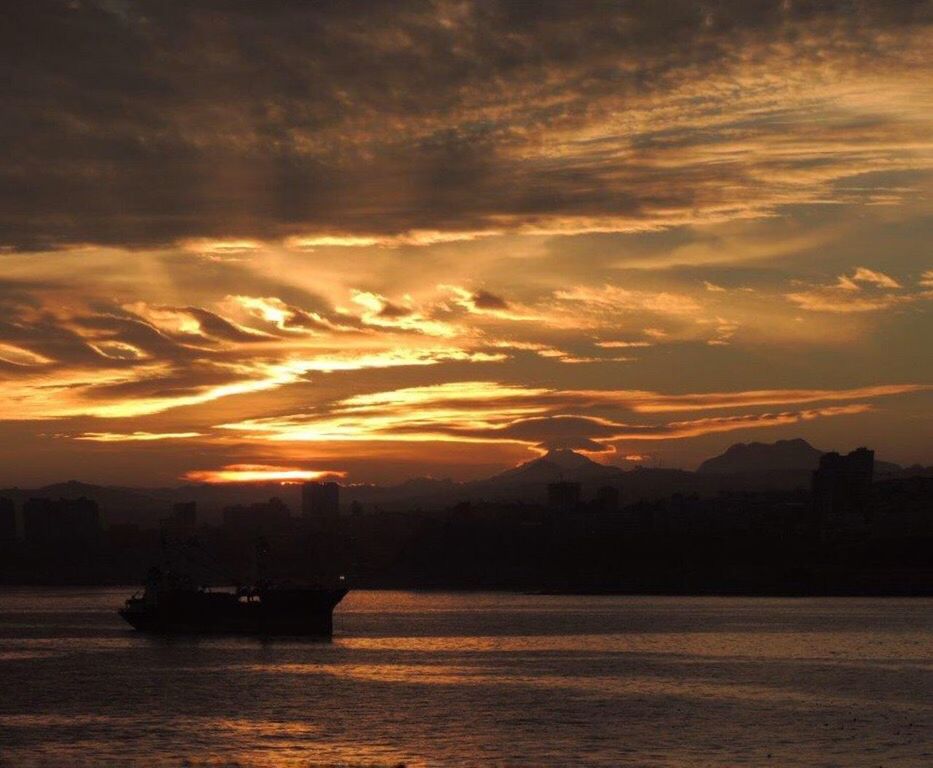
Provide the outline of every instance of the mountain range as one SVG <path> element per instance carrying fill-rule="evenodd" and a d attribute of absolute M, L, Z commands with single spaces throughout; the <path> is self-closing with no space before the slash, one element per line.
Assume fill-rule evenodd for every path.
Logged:
<path fill-rule="evenodd" d="M 785 490 L 808 487 L 811 475 L 824 452 L 800 438 L 769 443 L 741 443 L 730 446 L 724 453 L 703 462 L 695 472 L 637 466 L 630 469 L 599 463 L 571 450 L 556 450 L 488 478 L 461 483 L 448 479 L 414 478 L 393 486 L 349 485 L 342 489 L 341 503 L 388 510 L 439 509 L 464 501 L 544 503 L 548 484 L 557 481 L 580 482 L 586 499 L 602 485 L 618 486 L 625 502 L 668 497 L 674 493 L 713 495 L 726 491 Z M 0 489 L 0 497 L 9 497 L 19 504 L 31 497 L 73 498 L 83 496 L 97 501 L 109 522 L 133 522 L 145 527 L 155 526 L 175 501 L 197 501 L 201 519 L 216 523 L 224 506 L 247 504 L 279 497 L 296 513 L 300 508 L 300 486 L 274 483 L 228 484 L 189 484 L 175 487 L 150 489 L 101 486 L 71 481 L 32 489 Z M 933 474 L 933 467 L 904 468 L 887 462 L 875 461 L 876 478 L 893 477 L 914 474 Z"/>
<path fill-rule="evenodd" d="M 820 458 L 826 451 L 815 448 L 805 440 L 798 438 L 787 440 L 780 440 L 774 443 L 740 443 L 730 446 L 723 454 L 706 460 L 697 469 L 698 474 L 730 475 L 748 473 L 814 471 L 818 466 Z M 881 477 L 899 473 L 903 468 L 899 465 L 875 459 L 875 475 Z"/>

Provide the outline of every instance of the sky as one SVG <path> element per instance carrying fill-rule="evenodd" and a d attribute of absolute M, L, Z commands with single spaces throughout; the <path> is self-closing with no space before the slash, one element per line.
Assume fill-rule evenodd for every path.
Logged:
<path fill-rule="evenodd" d="M 475 2 L 464 0 L 362 2 L 107 0 L 35 0 L 5 5 L 0 26 L 0 152 L 0 484 L 26 487 L 63 480 L 148 486 L 200 481 L 341 477 L 347 482 L 394 482 L 421 475 L 467 479 L 484 476 L 558 448 L 574 449 L 606 464 L 691 468 L 733 443 L 803 437 L 825 451 L 870 446 L 888 462 L 933 464 L 932 253 L 933 85 L 931 3 L 894 0 Z"/>

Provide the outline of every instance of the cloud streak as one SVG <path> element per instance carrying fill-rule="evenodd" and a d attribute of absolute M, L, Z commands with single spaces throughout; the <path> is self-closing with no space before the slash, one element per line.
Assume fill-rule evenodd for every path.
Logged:
<path fill-rule="evenodd" d="M 0 241 L 18 249 L 100 242 L 135 247 L 160 243 L 208 243 L 201 252 L 215 259 L 235 258 L 258 240 L 286 241 L 299 248 L 434 245 L 511 232 L 533 235 L 649 231 L 677 226 L 769 216 L 782 206 L 874 199 L 842 181 L 867 173 L 929 168 L 930 146 L 919 84 L 928 70 L 929 11 L 923 2 L 864 0 L 855 4 L 755 2 L 588 4 L 569 8 L 496 2 L 367 3 L 365 33 L 354 14 L 332 3 L 213 3 L 209 8 L 178 1 L 132 0 L 122 3 L 36 1 L 12 9 L 0 47 L 9 79 L 2 139 L 11 159 L 0 172 Z M 55 39 L 55 46 L 27 46 L 23 40 Z"/>
<path fill-rule="evenodd" d="M 860 414 L 872 409 L 869 402 L 853 402 L 927 391 L 931 388 L 915 384 L 886 385 L 845 390 L 781 390 L 675 395 L 641 391 L 552 390 L 480 381 L 465 381 L 360 395 L 334 402 L 316 412 L 253 419 L 217 425 L 248 440 L 266 440 L 274 442 L 427 442 L 510 443 L 535 448 L 574 448 L 593 451 L 611 450 L 613 442 L 682 439 L 710 434 L 787 425 L 820 418 Z M 648 421 L 644 417 L 667 413 L 700 413 L 710 410 L 739 411 L 730 415 L 666 421 Z M 744 411 L 765 406 L 823 403 L 806 409 L 748 413 Z"/>
<path fill-rule="evenodd" d="M 849 275 L 839 275 L 834 284 L 823 286 L 814 286 L 803 290 L 787 293 L 787 299 L 807 311 L 840 314 L 874 312 L 895 308 L 904 305 L 933 298 L 933 293 L 924 289 L 922 277 L 918 289 L 907 291 L 903 290 L 904 286 L 889 275 L 863 267 L 858 267 Z"/>
<path fill-rule="evenodd" d="M 870 442 L 889 458 L 926 462 L 929 311 L 933 290 L 928 251 L 933 162 L 929 3 L 910 0 L 831 2 L 748 0 L 515 3 L 510 0 L 368 0 L 362 3 L 147 0 L 37 0 L 10 4 L 0 31 L 5 161 L 0 168 L 0 456 L 12 485 L 31 472 L 49 482 L 78 465 L 105 475 L 135 466 L 139 475 L 222 468 L 245 462 L 291 471 L 332 465 L 387 476 L 391 457 L 411 463 L 411 473 L 506 462 L 551 445 L 605 452 L 628 441 L 678 441 L 678 462 L 741 429 L 800 430 L 817 444 Z"/>

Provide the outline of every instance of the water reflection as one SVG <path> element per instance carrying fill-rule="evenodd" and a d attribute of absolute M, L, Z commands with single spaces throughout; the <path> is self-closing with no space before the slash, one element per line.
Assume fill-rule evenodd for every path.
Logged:
<path fill-rule="evenodd" d="M 928 640 L 933 623 L 933 601 L 610 598 L 390 593 L 352 593 L 338 611 L 336 640 L 322 644 L 283 639 L 268 643 L 243 638 L 149 639 L 124 630 L 113 612 L 121 590 L 0 592 L 0 765 L 240 765 L 273 766 L 344 765 L 566 765 L 699 766 L 704 765 L 863 766 L 928 764 L 929 691 L 933 689 L 933 658 Z"/>

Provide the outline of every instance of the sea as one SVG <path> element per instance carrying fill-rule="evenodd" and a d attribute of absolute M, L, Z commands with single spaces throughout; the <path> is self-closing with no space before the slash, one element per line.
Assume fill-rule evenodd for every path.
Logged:
<path fill-rule="evenodd" d="M 163 639 L 138 634 L 122 623 L 115 611 L 134 588 L 66 589 L 0 589 L 0 766 L 266 766 L 280 768 L 427 766 L 732 766 L 881 768 L 933 766 L 933 599 L 808 599 L 526 595 L 522 594 L 353 591 L 337 609 L 332 642 L 215 637 Z"/>

